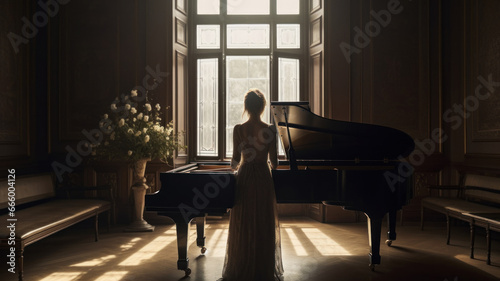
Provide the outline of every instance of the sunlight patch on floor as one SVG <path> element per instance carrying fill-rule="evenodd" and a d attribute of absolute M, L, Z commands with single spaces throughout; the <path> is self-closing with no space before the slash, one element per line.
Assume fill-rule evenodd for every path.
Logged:
<path fill-rule="evenodd" d="M 84 272 L 54 272 L 48 276 L 38 281 L 68 281 L 79 280 L 82 275 L 86 273 Z"/>
<path fill-rule="evenodd" d="M 216 229 L 209 239 L 206 246 L 207 250 L 207 255 L 213 257 L 224 257 L 226 248 L 227 241 L 228 229 Z"/>
<path fill-rule="evenodd" d="M 325 256 L 348 255 L 352 255 L 351 253 L 341 246 L 335 241 L 318 229 L 316 228 L 300 228 L 300 229 L 310 241 L 311 243 L 321 255 Z"/>
<path fill-rule="evenodd" d="M 139 241 L 143 239 L 138 237 L 136 238 L 131 239 L 131 241 L 127 243 L 120 246 L 120 247 L 122 250 L 123 251 L 127 250 L 133 247 L 134 247 L 134 245 Z"/>
<path fill-rule="evenodd" d="M 307 223 L 284 222 L 280 221 L 280 227 L 283 228 L 315 228 L 315 226 L 313 224 Z"/>
<path fill-rule="evenodd" d="M 300 240 L 291 228 L 287 227 L 286 228 L 282 227 L 281 229 L 286 231 L 284 232 L 288 235 L 297 256 L 308 256 L 308 254 Z"/>
<path fill-rule="evenodd" d="M 112 259 L 116 258 L 116 255 L 110 255 L 99 258 L 96 258 L 92 260 L 86 261 L 79 263 L 71 265 L 71 267 L 88 267 L 99 266 L 103 265 L 108 261 Z"/>
<path fill-rule="evenodd" d="M 143 247 L 130 256 L 125 260 L 118 265 L 123 266 L 134 266 L 139 265 L 143 262 L 151 258 L 160 251 L 166 247 L 173 242 L 177 240 L 176 233 L 176 229 L 169 229 L 163 235 L 159 236 Z"/>
<path fill-rule="evenodd" d="M 128 272 L 129 271 L 109 271 L 100 276 L 99 278 L 95 279 L 95 281 L 118 281 L 122 279 Z"/>

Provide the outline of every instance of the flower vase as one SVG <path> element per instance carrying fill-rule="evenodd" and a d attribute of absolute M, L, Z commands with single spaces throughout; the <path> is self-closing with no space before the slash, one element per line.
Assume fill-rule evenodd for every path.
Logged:
<path fill-rule="evenodd" d="M 153 231 L 155 227 L 146 222 L 143 218 L 145 202 L 145 198 L 146 192 L 149 187 L 146 183 L 145 174 L 146 164 L 151 159 L 147 158 L 145 159 L 141 159 L 133 163 L 133 180 L 134 182 L 131 188 L 133 192 L 134 198 L 134 208 L 135 220 L 124 230 L 131 232 L 140 232 Z"/>

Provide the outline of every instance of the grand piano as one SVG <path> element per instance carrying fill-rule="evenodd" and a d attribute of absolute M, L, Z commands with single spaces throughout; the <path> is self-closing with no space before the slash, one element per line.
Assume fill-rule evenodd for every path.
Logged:
<path fill-rule="evenodd" d="M 271 102 L 272 116 L 288 160 L 280 161 L 278 169 L 272 171 L 277 203 L 318 203 L 342 206 L 348 210 L 355 210 L 364 212 L 367 218 L 368 226 L 370 269 L 381 262 L 380 251 L 381 228 L 383 218 L 387 213 L 389 229 L 386 243 L 390 246 L 396 238 L 395 226 L 396 212 L 410 201 L 412 193 L 412 167 L 402 159 L 414 151 L 414 140 L 404 132 L 384 126 L 334 120 L 321 117 L 311 112 L 307 102 Z M 161 174 L 161 189 L 157 192 L 146 196 L 145 209 L 172 218 L 176 225 L 179 258 L 177 264 L 179 270 L 184 270 L 187 276 L 191 273 L 187 251 L 190 222 L 195 219 L 197 226 L 197 243 L 203 254 L 205 250 L 204 224 L 206 215 L 224 214 L 234 203 L 235 175 L 226 161 L 215 163 L 192 163 Z"/>

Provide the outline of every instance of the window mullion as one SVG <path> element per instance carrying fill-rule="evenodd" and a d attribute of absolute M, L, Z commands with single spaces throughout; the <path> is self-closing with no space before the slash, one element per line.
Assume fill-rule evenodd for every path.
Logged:
<path fill-rule="evenodd" d="M 220 40 L 221 44 L 221 64 L 220 75 L 219 79 L 221 87 L 220 86 L 219 104 L 221 105 L 219 109 L 220 114 L 219 123 L 219 129 L 220 127 L 219 136 L 219 160 L 224 160 L 225 157 L 231 157 L 226 154 L 225 156 L 227 143 L 226 142 L 226 98 L 227 94 L 226 79 L 226 58 L 227 44 L 226 40 L 227 36 L 227 22 L 226 18 L 227 14 L 227 9 L 223 6 L 225 1 L 221 1 L 221 12 L 223 15 L 220 20 L 221 30 L 220 34 L 221 36 Z"/>

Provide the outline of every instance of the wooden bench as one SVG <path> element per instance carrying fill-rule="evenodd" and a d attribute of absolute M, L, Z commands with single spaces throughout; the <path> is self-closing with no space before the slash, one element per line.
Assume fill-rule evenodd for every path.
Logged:
<path fill-rule="evenodd" d="M 487 257 L 486 262 L 489 266 L 491 263 L 491 231 L 500 232 L 500 210 L 495 213 L 464 213 L 465 216 L 470 218 L 470 258 L 474 259 L 474 252 L 475 230 L 476 226 L 485 228 L 486 232 L 486 241 Z"/>
<path fill-rule="evenodd" d="M 450 244 L 450 218 L 458 219 L 466 222 L 470 222 L 470 217 L 464 214 L 471 213 L 477 214 L 484 213 L 495 213 L 500 212 L 500 171 L 493 170 L 479 169 L 470 170 L 466 169 L 460 169 L 460 180 L 458 185 L 442 186 L 429 186 L 429 190 L 437 190 L 439 194 L 446 193 L 451 193 L 454 191 L 454 196 L 431 196 L 423 198 L 421 202 L 421 228 L 423 231 L 424 217 L 424 208 L 441 213 L 446 216 L 447 232 L 447 244 Z"/>
<path fill-rule="evenodd" d="M 107 186 L 86 188 L 82 187 L 64 187 L 64 193 L 69 194 L 77 191 L 87 193 L 91 190 L 109 190 L 110 200 L 90 199 L 75 199 L 58 196 L 62 188 L 56 188 L 53 176 L 47 173 L 20 177 L 10 181 L 6 180 L 0 182 L 0 209 L 1 213 L 0 220 L 2 227 L 0 227 L 0 248 L 7 249 L 8 269 L 12 273 L 18 272 L 19 280 L 23 280 L 23 253 L 25 247 L 57 232 L 84 220 L 95 217 L 95 241 L 98 241 L 98 214 L 108 211 L 108 227 L 110 218 L 109 212 L 112 207 L 112 201 L 111 188 Z M 15 209 L 12 208 L 15 203 Z"/>

